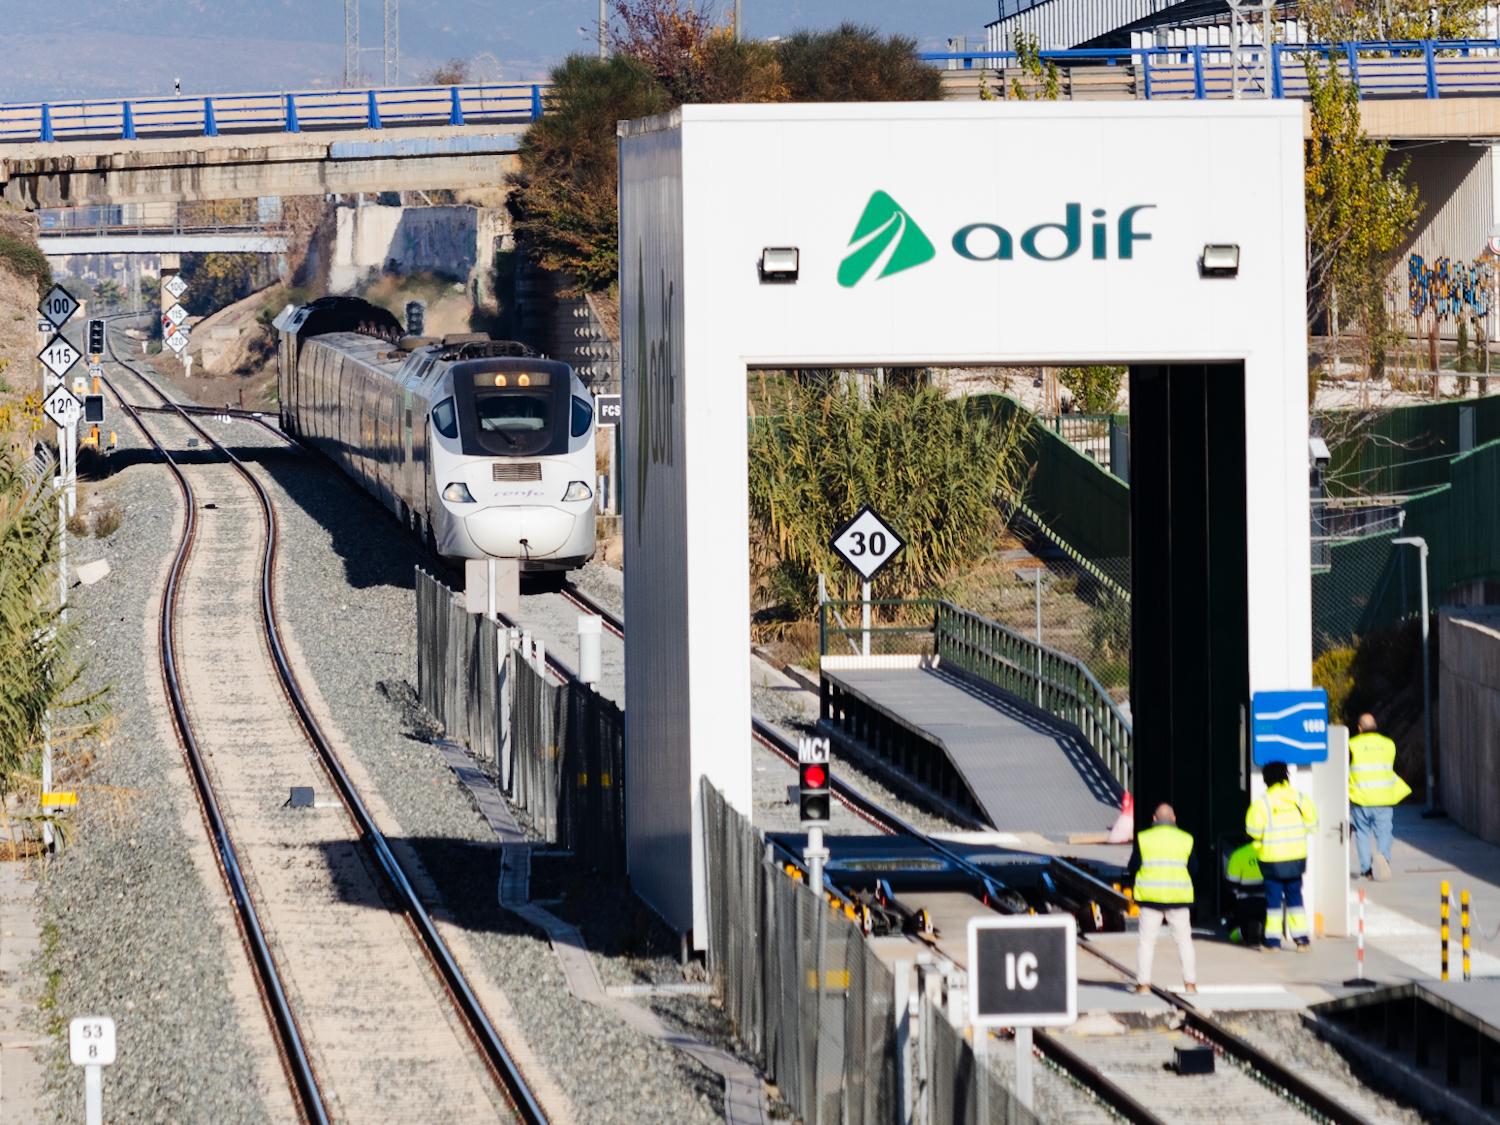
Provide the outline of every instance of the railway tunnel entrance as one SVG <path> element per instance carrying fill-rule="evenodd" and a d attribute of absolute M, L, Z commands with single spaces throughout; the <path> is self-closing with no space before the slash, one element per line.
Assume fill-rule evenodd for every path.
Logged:
<path fill-rule="evenodd" d="M 627 853 L 632 886 L 680 931 L 707 940 L 698 782 L 706 777 L 742 811 L 751 807 L 746 372 L 758 368 L 1128 364 L 1131 379 L 1134 788 L 1143 806 L 1167 799 L 1193 812 L 1182 820 L 1204 841 L 1240 822 L 1249 783 L 1238 724 L 1251 691 L 1307 686 L 1310 672 L 1301 119 L 1295 109 L 1273 104 L 696 106 L 621 127 L 621 286 L 624 364 L 626 676 Z M 1238 262 L 1228 275 L 1204 268 L 1206 258 L 1232 247 Z"/>

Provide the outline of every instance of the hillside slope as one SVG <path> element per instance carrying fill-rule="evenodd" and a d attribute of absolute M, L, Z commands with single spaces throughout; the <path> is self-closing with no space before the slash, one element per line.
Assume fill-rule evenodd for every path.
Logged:
<path fill-rule="evenodd" d="M 20 419 L 20 408 L 27 395 L 38 391 L 35 374 L 37 304 L 42 288 L 50 283 L 50 270 L 36 245 L 36 220 L 32 214 L 0 208 L 0 433 L 7 447 L 29 445 L 27 427 Z"/>

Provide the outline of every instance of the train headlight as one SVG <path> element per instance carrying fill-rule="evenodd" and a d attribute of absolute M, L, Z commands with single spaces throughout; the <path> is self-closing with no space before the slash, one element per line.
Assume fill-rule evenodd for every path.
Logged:
<path fill-rule="evenodd" d="M 444 499 L 455 503 L 475 503 L 474 498 L 464 482 L 454 482 L 447 485 L 441 494 Z"/>
<path fill-rule="evenodd" d="M 563 502 L 590 500 L 593 494 L 588 484 L 582 481 L 571 481 L 568 486 L 563 497 Z"/>

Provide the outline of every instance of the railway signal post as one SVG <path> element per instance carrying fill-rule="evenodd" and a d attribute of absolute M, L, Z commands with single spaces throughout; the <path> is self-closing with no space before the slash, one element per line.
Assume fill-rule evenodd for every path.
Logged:
<path fill-rule="evenodd" d="M 831 817 L 830 760 L 830 744 L 828 738 L 802 738 L 799 743 L 799 817 L 809 836 L 804 856 L 813 890 L 821 896 L 824 864 L 830 855 L 823 838 L 823 826 Z"/>

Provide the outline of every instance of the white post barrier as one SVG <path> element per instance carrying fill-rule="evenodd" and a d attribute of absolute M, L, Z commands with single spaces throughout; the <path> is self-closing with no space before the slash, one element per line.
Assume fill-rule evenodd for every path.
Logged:
<path fill-rule="evenodd" d="M 578 617 L 578 673 L 581 681 L 596 688 L 602 677 L 602 620 L 598 615 L 585 614 Z"/>
<path fill-rule="evenodd" d="M 102 1068 L 113 1064 L 116 1057 L 116 1038 L 114 1021 L 108 1017 L 79 1017 L 71 1020 L 69 1030 L 70 1058 L 73 1065 L 83 1067 L 85 1072 L 85 1103 L 86 1125 L 102 1125 Z"/>
<path fill-rule="evenodd" d="M 1366 988 L 1375 987 L 1375 983 L 1365 977 L 1365 914 L 1366 892 L 1362 886 L 1358 891 L 1358 911 L 1356 957 L 1357 968 L 1355 977 L 1343 982 L 1346 987 L 1357 988 Z"/>

